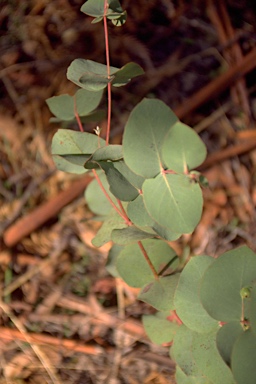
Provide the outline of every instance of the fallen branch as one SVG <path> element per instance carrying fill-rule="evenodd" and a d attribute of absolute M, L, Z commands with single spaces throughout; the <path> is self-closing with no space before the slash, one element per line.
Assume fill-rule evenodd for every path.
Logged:
<path fill-rule="evenodd" d="M 202 165 L 198 168 L 200 171 L 210 167 L 211 166 L 227 159 L 250 151 L 254 149 L 256 149 L 256 139 L 254 138 L 253 138 L 249 141 L 248 141 L 240 143 L 219 151 L 217 151 L 209 155 Z"/>
<path fill-rule="evenodd" d="M 91 355 L 98 355 L 102 353 L 102 348 L 98 346 L 89 345 L 79 342 L 75 340 L 65 339 L 61 339 L 54 337 L 42 334 L 36 333 L 27 333 L 27 337 L 29 337 L 30 342 L 34 344 L 43 344 L 50 345 L 60 348 L 65 348 L 73 351 L 74 352 L 79 352 Z M 27 338 L 18 330 L 4 327 L 0 327 L 0 339 L 8 341 L 23 341 L 27 342 Z"/>
<path fill-rule="evenodd" d="M 174 111 L 177 116 L 181 119 L 185 117 L 199 107 L 216 96 L 227 88 L 238 79 L 239 79 L 246 74 L 251 71 L 256 67 L 256 47 L 251 52 L 244 57 L 240 62 L 232 67 L 227 71 L 211 82 L 203 88 L 186 100 L 178 107 Z"/>

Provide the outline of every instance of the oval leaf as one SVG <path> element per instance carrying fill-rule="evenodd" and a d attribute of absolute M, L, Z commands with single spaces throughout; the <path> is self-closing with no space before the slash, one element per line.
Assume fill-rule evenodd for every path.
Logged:
<path fill-rule="evenodd" d="M 229 251 L 218 257 L 213 264 L 209 266 L 202 278 L 202 283 L 200 289 L 201 300 L 204 307 L 211 317 L 219 321 L 226 322 L 240 320 L 243 312 L 245 317 L 248 317 L 249 302 L 247 303 L 241 298 L 240 291 L 243 287 L 252 285 L 256 278 L 256 258 L 255 253 L 251 251 L 248 247 L 243 246 L 231 251 Z M 244 309 L 241 308 L 243 304 Z"/>
<path fill-rule="evenodd" d="M 110 241 L 111 241 L 111 236 L 113 229 L 121 228 L 125 228 L 126 224 L 119 214 L 113 209 L 112 210 L 103 223 L 101 227 L 98 231 L 96 235 L 93 239 L 92 244 L 97 247 L 101 247 L 102 246 Z"/>
<path fill-rule="evenodd" d="M 167 319 L 168 314 L 161 312 L 159 312 L 154 315 L 143 315 L 142 319 L 143 325 L 148 336 L 153 343 L 157 344 L 161 344 L 170 342 L 173 338 L 175 333 L 179 327 L 177 323 L 172 322 Z"/>
<path fill-rule="evenodd" d="M 198 333 L 194 332 L 191 345 L 191 349 L 194 359 L 199 370 L 204 375 L 215 384 L 235 384 L 235 381 L 231 371 L 224 361 L 220 355 L 216 345 L 216 329 L 214 332 L 206 333 Z"/>
<path fill-rule="evenodd" d="M 125 127 L 123 139 L 123 145 L 124 159 L 129 168 L 135 173 L 147 178 L 153 177 L 160 173 L 163 165 L 162 156 L 162 147 L 164 139 L 170 128 L 178 119 L 172 111 L 162 101 L 154 99 L 144 99 L 132 111 Z"/>
<path fill-rule="evenodd" d="M 192 353 L 192 346 L 193 336 L 194 332 L 186 327 L 185 325 L 181 325 L 177 331 L 175 335 L 173 340 L 173 344 L 170 350 L 170 354 L 172 359 L 174 359 L 177 364 L 185 375 L 189 376 L 202 377 L 202 374 L 197 367 L 196 362 Z"/>
<path fill-rule="evenodd" d="M 123 249 L 120 253 L 117 259 L 117 269 L 119 274 L 128 285 L 135 287 L 141 287 L 155 279 L 154 276 L 141 250 L 137 244 L 130 244 Z M 174 250 L 166 243 L 160 240 L 152 239 L 144 240 L 143 239 L 142 243 L 151 261 L 157 272 L 159 272 L 167 265 L 173 260 L 176 255 Z"/>
<path fill-rule="evenodd" d="M 117 244 L 122 245 L 126 245 L 134 243 L 136 243 L 139 241 L 155 237 L 155 235 L 144 231 L 132 226 L 133 227 L 129 227 L 122 229 L 113 229 L 111 236 L 112 241 Z"/>
<path fill-rule="evenodd" d="M 222 326 L 219 330 L 217 334 L 217 340 L 216 338 L 217 346 L 217 347 L 224 361 L 229 365 L 230 365 L 231 361 L 231 356 L 234 345 L 234 344 L 243 331 L 243 330 L 239 321 L 232 321 L 234 322 L 227 323 Z"/>
<path fill-rule="evenodd" d="M 234 346 L 231 358 L 231 365 L 234 376 L 237 384 L 255 384 L 256 372 L 256 363 L 255 365 L 256 357 L 256 338 L 254 334 L 251 330 L 242 333 L 235 343 Z"/>
<path fill-rule="evenodd" d="M 206 154 L 206 148 L 204 144 L 196 132 L 192 129 L 186 125 L 178 121 L 171 129 L 168 133 L 165 139 L 162 151 L 163 158 L 165 163 L 168 168 L 176 172 L 186 172 L 198 166 L 205 160 Z"/>
<path fill-rule="evenodd" d="M 211 318 L 202 305 L 199 294 L 199 289 L 202 276 L 205 271 L 212 263 L 215 259 L 209 256 L 196 256 L 191 258 L 189 262 L 186 265 L 181 274 L 177 288 L 175 293 L 174 302 L 177 314 L 184 324 L 190 329 L 200 333 L 203 332 L 209 332 L 218 326 L 218 322 L 212 318 Z"/>
<path fill-rule="evenodd" d="M 98 147 L 98 145 L 105 145 L 105 140 L 99 138 L 95 135 L 85 132 L 79 132 L 71 130 L 63 129 L 59 129 L 53 137 L 52 142 L 52 152 L 53 158 L 58 169 L 68 172 L 77 173 L 81 174 L 87 171 L 84 168 L 83 164 L 88 158 Z"/>
<path fill-rule="evenodd" d="M 167 228 L 176 233 L 191 233 L 195 228 L 201 217 L 202 207 L 203 203 L 201 190 L 198 184 L 192 183 L 187 176 L 174 174 L 160 174 L 154 179 L 146 180 L 143 185 L 143 197 L 146 208 L 150 216 L 160 225 Z"/>
<path fill-rule="evenodd" d="M 138 299 L 145 302 L 149 304 L 155 308 L 160 311 L 168 311 L 174 309 L 173 299 L 175 291 L 179 277 L 179 273 L 174 275 L 166 276 L 162 277 L 157 281 L 152 282 L 144 286 L 138 295 Z"/>
<path fill-rule="evenodd" d="M 113 80 L 113 74 L 120 68 L 110 67 L 110 78 L 108 77 L 107 66 L 104 64 L 98 63 L 90 60 L 80 59 L 75 59 L 68 68 L 67 73 L 67 78 L 74 83 L 80 87 L 86 89 L 90 91 L 98 91 L 104 89 L 107 85 L 107 84 Z"/>
<path fill-rule="evenodd" d="M 139 192 L 126 178 L 117 168 L 116 165 L 119 163 L 104 162 L 100 162 L 100 166 L 105 172 L 110 188 L 111 193 L 118 199 L 122 201 L 132 201 L 138 196 Z"/>
<path fill-rule="evenodd" d="M 89 185 L 86 189 L 85 194 L 85 199 L 91 211 L 101 216 L 107 215 L 111 212 L 113 208 L 100 187 L 96 179 L 94 179 Z M 105 174 L 101 171 L 99 174 L 100 179 L 105 189 L 114 203 L 115 203 L 117 207 L 118 205 L 115 198 L 111 193 L 109 189 L 109 185 L 106 178 Z"/>

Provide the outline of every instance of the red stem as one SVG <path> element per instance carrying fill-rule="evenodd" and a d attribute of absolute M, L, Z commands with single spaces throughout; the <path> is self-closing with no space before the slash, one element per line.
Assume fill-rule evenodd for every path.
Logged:
<path fill-rule="evenodd" d="M 125 213 L 125 215 L 120 211 L 119 210 L 110 197 L 104 187 L 95 169 L 92 170 L 94 176 L 98 183 L 101 189 L 111 205 L 120 216 L 127 222 L 127 217 Z"/>
<path fill-rule="evenodd" d="M 141 241 L 138 241 L 137 243 L 141 250 L 145 259 L 149 266 L 156 280 L 159 280 L 159 277 L 149 257 Z"/>
<path fill-rule="evenodd" d="M 109 48 L 108 30 L 107 25 L 107 17 L 106 17 L 108 9 L 108 2 L 109 1 L 105 0 L 104 7 L 104 18 L 103 16 L 104 24 L 105 46 L 106 52 L 106 60 L 108 79 L 110 79 L 111 78 L 110 73 L 110 67 Z M 109 81 L 108 86 L 108 111 L 107 126 L 106 141 L 106 145 L 109 145 L 110 132 L 111 124 L 111 97 L 111 84 Z"/>
<path fill-rule="evenodd" d="M 123 213 L 123 217 L 127 218 L 125 219 L 126 223 L 128 226 L 132 226 L 133 224 L 128 217 L 123 207 L 122 203 L 118 198 L 117 200 L 118 204 L 122 213 Z"/>
<path fill-rule="evenodd" d="M 85 132 L 84 131 L 80 118 L 80 117 L 77 110 L 76 100 L 76 96 L 74 96 L 74 112 L 79 128 L 81 132 Z"/>

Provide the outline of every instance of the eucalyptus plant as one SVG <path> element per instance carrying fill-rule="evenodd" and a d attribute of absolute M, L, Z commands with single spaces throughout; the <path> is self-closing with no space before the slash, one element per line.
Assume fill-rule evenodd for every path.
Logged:
<path fill-rule="evenodd" d="M 52 140 L 52 155 L 57 169 L 77 174 L 92 173 L 95 177 L 85 191 L 85 199 L 92 212 L 98 215 L 103 224 L 92 242 L 99 247 L 110 241 L 114 244 L 110 250 L 106 269 L 115 277 L 121 277 L 129 286 L 141 288 L 137 299 L 150 304 L 157 310 L 155 314 L 143 316 L 143 324 L 150 339 L 157 344 L 170 343 L 170 356 L 176 363 L 176 383 L 181 384 L 255 384 L 256 375 L 256 256 L 246 245 L 225 253 L 217 258 L 205 255 L 192 256 L 185 260 L 177 255 L 169 244 L 184 234 L 192 233 L 201 219 L 203 200 L 200 180 L 204 178 L 195 169 L 206 159 L 206 147 L 194 130 L 181 122 L 169 107 L 157 99 L 145 98 L 132 110 L 124 129 L 122 145 L 109 144 L 111 121 L 111 88 L 123 86 L 145 72 L 138 64 L 131 62 L 120 68 L 110 66 L 108 36 L 108 19 L 116 26 L 123 26 L 127 17 L 118 0 L 89 0 L 80 7 L 82 12 L 93 17 L 92 24 L 103 21 L 106 45 L 106 64 L 83 59 L 75 59 L 67 69 L 67 78 L 79 87 L 75 95 L 64 95 L 48 98 L 47 103 L 56 121 L 72 122 L 77 121 L 80 131 L 59 128 Z M 95 127 L 94 133 L 84 132 L 82 122 L 96 115 L 105 88 L 107 92 L 108 108 L 106 138 L 102 139 L 100 127 Z M 170 321 L 175 317 L 177 321 Z"/>

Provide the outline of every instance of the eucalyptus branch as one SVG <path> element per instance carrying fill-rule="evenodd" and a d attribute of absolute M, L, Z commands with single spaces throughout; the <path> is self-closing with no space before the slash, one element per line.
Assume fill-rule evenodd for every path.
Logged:
<path fill-rule="evenodd" d="M 107 21 L 108 1 L 109 0 L 105 0 L 104 7 L 104 15 L 103 19 L 104 23 L 105 46 L 106 54 L 106 61 L 107 69 L 108 79 L 110 79 L 110 67 L 109 46 L 108 32 Z M 108 102 L 108 107 L 107 124 L 106 141 L 106 145 L 110 144 L 109 143 L 111 124 L 111 109 L 112 101 L 111 86 L 111 82 L 109 82 L 107 86 L 108 98 L 107 96 Z"/>

